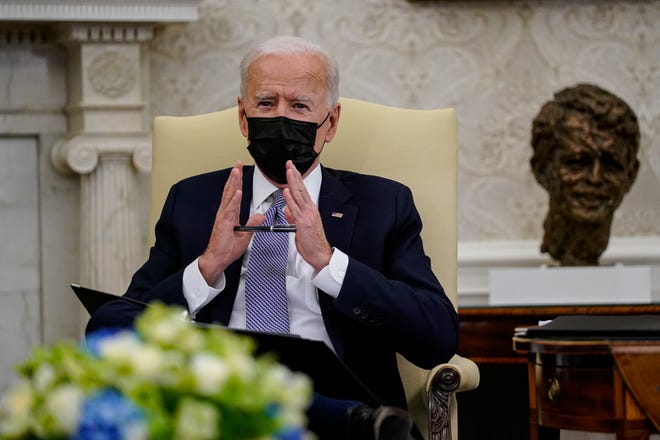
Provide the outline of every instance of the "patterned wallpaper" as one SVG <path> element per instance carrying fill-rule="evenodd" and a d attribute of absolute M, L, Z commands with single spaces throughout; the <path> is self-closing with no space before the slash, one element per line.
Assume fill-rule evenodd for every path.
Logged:
<path fill-rule="evenodd" d="M 151 113 L 181 115 L 212 111 L 234 106 L 238 88 L 237 66 L 241 57 L 253 42 L 278 34 L 295 34 L 322 44 L 338 58 L 341 74 L 340 95 L 400 106 L 417 108 L 456 107 L 459 121 L 459 240 L 541 239 L 548 195 L 535 181 L 529 169 L 531 121 L 556 90 L 582 82 L 592 82 L 624 98 L 638 114 L 641 128 L 640 175 L 616 214 L 612 236 L 660 236 L 660 46 L 660 1 L 557 0 L 537 1 L 503 1 L 309 0 L 203 0 L 200 4 L 200 22 L 161 28 L 151 46 Z"/>

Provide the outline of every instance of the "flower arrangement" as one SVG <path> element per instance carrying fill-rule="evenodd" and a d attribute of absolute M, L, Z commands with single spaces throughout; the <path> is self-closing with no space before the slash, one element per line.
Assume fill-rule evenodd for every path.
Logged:
<path fill-rule="evenodd" d="M 254 356 L 255 345 L 252 339 L 219 328 L 198 326 L 181 318 L 181 309 L 154 303 L 139 317 L 134 330 L 100 331 L 88 336 L 85 344 L 60 343 L 50 347 L 38 347 L 18 369 L 20 380 L 5 393 L 0 402 L 0 439 L 166 439 L 270 439 L 295 440 L 305 437 L 305 409 L 311 400 L 311 382 L 307 376 L 289 370 L 270 355 Z"/>

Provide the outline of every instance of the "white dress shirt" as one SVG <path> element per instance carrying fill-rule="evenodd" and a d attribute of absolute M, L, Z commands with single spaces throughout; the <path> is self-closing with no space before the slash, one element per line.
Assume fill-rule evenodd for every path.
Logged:
<path fill-rule="evenodd" d="M 348 264 L 348 256 L 335 248 L 329 265 L 317 273 L 297 252 L 294 241 L 294 233 L 289 233 L 289 242 L 286 285 L 290 327 L 290 332 L 308 339 L 321 340 L 334 350 L 324 324 L 318 299 L 318 288 L 336 298 L 340 291 Z M 183 276 L 183 294 L 187 301 L 190 314 L 194 317 L 198 311 L 224 290 L 226 281 L 223 273 L 215 285 L 210 287 L 202 276 L 197 259 L 185 268 Z M 253 177 L 253 193 L 250 208 L 250 216 L 255 213 L 265 213 L 273 202 L 272 193 L 278 189 L 268 181 L 256 166 Z M 246 325 L 245 296 L 245 279 L 251 246 L 251 242 L 242 260 L 239 283 L 228 327 L 245 329 Z M 321 167 L 317 166 L 304 180 L 304 184 L 312 200 L 318 205 L 318 201 L 322 178 Z"/>

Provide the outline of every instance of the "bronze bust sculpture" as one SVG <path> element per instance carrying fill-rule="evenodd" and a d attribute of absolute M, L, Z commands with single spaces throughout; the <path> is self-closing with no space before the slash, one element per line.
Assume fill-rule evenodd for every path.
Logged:
<path fill-rule="evenodd" d="M 544 223 L 544 236 L 540 252 L 548 253 L 563 266 L 598 265 L 598 260 L 607 247 L 614 213 L 635 181 L 639 166 L 638 154 L 640 134 L 636 115 L 626 103 L 616 96 L 594 85 L 581 84 L 556 92 L 553 100 L 546 103 L 533 121 L 531 142 L 533 149 L 533 155 L 530 161 L 535 178 L 549 193 L 549 210 Z"/>

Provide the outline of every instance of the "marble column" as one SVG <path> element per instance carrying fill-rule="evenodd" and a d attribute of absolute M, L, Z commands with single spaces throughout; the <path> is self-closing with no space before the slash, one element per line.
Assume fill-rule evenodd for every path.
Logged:
<path fill-rule="evenodd" d="M 110 25 L 77 23 L 59 26 L 60 40 L 67 48 L 69 59 L 69 83 L 68 104 L 69 136 L 53 147 L 53 163 L 60 171 L 80 174 L 81 189 L 80 214 L 80 282 L 89 287 L 118 294 L 123 293 L 144 255 L 137 188 L 138 172 L 149 172 L 151 161 L 151 139 L 145 128 L 145 99 L 143 87 L 145 73 L 144 44 L 152 37 L 152 26 L 144 24 L 114 24 Z"/>
<path fill-rule="evenodd" d="M 198 0 L 0 0 L 0 200 L 0 225 L 3 248 L 0 259 L 0 392 L 16 379 L 15 368 L 38 345 L 79 338 L 80 328 L 89 319 L 67 284 L 77 282 L 121 294 L 145 252 L 146 210 L 138 195 L 145 193 L 151 157 L 147 115 L 148 46 L 154 28 L 193 21 L 199 19 Z"/>

